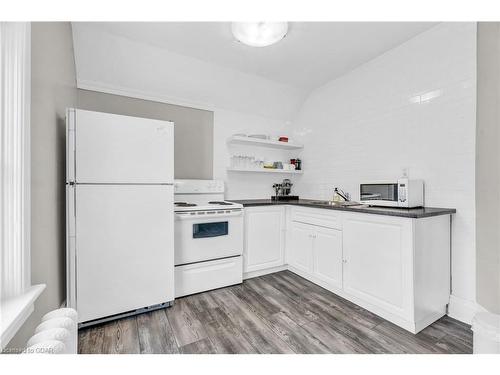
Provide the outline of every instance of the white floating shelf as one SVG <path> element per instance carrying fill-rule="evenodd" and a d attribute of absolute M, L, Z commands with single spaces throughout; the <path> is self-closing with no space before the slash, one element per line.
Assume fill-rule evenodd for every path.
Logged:
<path fill-rule="evenodd" d="M 227 171 L 234 172 L 245 172 L 266 173 L 271 173 L 292 174 L 301 174 L 304 172 L 301 170 L 294 170 L 274 169 L 264 169 L 266 168 L 258 169 L 249 169 L 231 168 L 227 168 Z"/>
<path fill-rule="evenodd" d="M 228 139 L 228 143 L 233 144 L 251 145 L 270 148 L 281 149 L 293 150 L 302 149 L 304 145 L 293 143 L 271 140 L 254 138 L 241 136 L 233 136 Z"/>

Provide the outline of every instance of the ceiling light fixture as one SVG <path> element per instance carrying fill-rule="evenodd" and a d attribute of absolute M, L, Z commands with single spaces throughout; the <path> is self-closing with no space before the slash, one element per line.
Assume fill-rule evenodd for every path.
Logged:
<path fill-rule="evenodd" d="M 278 42 L 286 36 L 288 31 L 288 22 L 232 22 L 232 32 L 236 40 L 247 45 L 255 47 L 262 47 L 271 45 Z"/>

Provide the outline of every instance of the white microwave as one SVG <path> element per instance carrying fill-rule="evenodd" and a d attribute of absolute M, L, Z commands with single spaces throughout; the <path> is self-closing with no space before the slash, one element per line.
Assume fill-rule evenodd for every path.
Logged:
<path fill-rule="evenodd" d="M 424 204 L 424 187 L 423 180 L 416 180 L 403 178 L 396 181 L 389 181 L 366 183 L 360 184 L 360 203 L 376 206 L 411 208 L 422 207 Z"/>

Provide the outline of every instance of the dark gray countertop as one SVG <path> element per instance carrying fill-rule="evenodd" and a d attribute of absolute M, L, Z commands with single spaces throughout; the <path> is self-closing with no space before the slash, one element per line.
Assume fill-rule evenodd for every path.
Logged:
<path fill-rule="evenodd" d="M 250 199 L 248 200 L 228 200 L 228 201 L 241 204 L 245 207 L 251 207 L 273 205 L 290 205 L 316 208 L 343 211 L 373 214 L 411 218 L 422 218 L 456 213 L 456 209 L 446 208 L 425 207 L 408 209 L 402 208 L 380 207 L 375 207 L 363 205 L 359 206 L 349 206 L 327 205 L 316 204 L 311 202 L 318 202 L 318 200 L 303 199 L 291 201 L 274 201 L 270 199 Z"/>

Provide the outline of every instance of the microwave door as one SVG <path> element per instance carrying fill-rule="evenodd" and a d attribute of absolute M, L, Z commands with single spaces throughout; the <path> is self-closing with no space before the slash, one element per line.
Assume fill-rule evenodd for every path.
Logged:
<path fill-rule="evenodd" d="M 381 183 L 377 184 L 360 184 L 360 196 L 361 202 L 363 202 L 374 205 L 387 206 L 393 206 L 398 204 L 398 183 Z"/>

